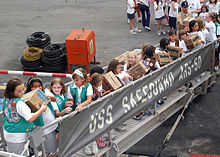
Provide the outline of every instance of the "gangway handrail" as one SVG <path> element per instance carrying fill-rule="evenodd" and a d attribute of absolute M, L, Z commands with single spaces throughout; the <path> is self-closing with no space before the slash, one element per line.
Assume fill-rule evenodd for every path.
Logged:
<path fill-rule="evenodd" d="M 184 56 L 182 57 L 181 57 L 176 60 L 175 60 L 171 63 L 165 65 L 161 67 L 161 68 L 154 71 L 134 81 L 133 82 L 122 87 L 117 90 L 114 91 L 107 95 L 106 95 L 95 101 L 93 101 L 88 105 L 83 107 L 82 110 L 82 111 L 86 109 L 88 109 L 92 106 L 97 104 L 98 102 L 104 100 L 102 99 L 107 99 L 107 98 L 117 94 L 118 93 L 122 90 L 123 90 L 129 87 L 130 86 L 132 86 L 137 83 L 147 78 L 152 76 L 152 75 L 158 71 L 162 71 L 162 70 L 166 69 L 166 67 L 177 62 L 179 62 L 183 59 L 181 58 L 185 58 L 188 56 Z M 56 123 L 58 123 L 63 120 L 67 118 L 69 118 L 77 114 L 78 112 L 79 111 L 74 111 L 67 115 L 65 115 L 62 117 L 56 118 L 56 120 L 47 125 L 46 125 L 42 128 L 45 129 Z M 202 49 L 209 46 L 210 45 L 220 39 L 220 38 L 219 38 L 214 41 L 209 43 L 202 47 L 190 53 L 189 55 L 193 54 Z"/>

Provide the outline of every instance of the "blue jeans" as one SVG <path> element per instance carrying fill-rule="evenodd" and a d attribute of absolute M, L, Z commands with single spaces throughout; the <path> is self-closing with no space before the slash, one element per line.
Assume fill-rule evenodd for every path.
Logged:
<path fill-rule="evenodd" d="M 145 26 L 149 27 L 150 21 L 150 11 L 148 6 L 140 4 L 140 9 L 142 16 L 142 24 L 144 28 Z M 145 12 L 146 12 L 147 18 L 146 20 L 145 16 Z"/>

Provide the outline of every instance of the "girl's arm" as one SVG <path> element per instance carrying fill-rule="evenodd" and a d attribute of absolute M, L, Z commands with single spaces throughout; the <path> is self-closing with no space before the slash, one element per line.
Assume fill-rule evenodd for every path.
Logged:
<path fill-rule="evenodd" d="M 66 107 L 63 111 L 59 112 L 59 110 L 55 110 L 56 117 L 58 117 L 62 116 L 67 113 L 69 113 L 73 110 L 72 109 L 71 107 Z"/>
<path fill-rule="evenodd" d="M 175 3 L 176 2 L 172 1 L 172 7 L 175 12 L 177 9 L 176 7 L 175 9 Z"/>
<path fill-rule="evenodd" d="M 34 113 L 32 117 L 27 121 L 30 122 L 30 123 L 36 120 L 40 115 L 42 113 L 46 111 L 47 107 L 48 106 L 44 105 L 44 102 L 41 106 L 41 107 L 38 111 Z"/>
<path fill-rule="evenodd" d="M 82 103 L 78 105 L 77 106 L 75 109 L 76 111 L 77 109 L 79 113 L 80 112 L 82 111 L 82 107 L 85 106 L 86 106 L 91 103 L 92 99 L 92 96 L 87 96 L 87 100 Z"/>

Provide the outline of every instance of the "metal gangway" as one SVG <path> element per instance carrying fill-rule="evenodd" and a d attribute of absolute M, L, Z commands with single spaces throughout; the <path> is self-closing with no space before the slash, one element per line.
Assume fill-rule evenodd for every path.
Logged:
<path fill-rule="evenodd" d="M 131 118 L 125 121 L 126 122 L 125 131 L 118 131 L 114 129 L 109 130 L 107 133 L 109 137 L 109 145 L 103 149 L 99 149 L 99 153 L 92 156 L 101 156 L 114 157 L 119 156 L 139 141 L 144 137 L 150 133 L 163 123 L 173 115 L 182 109 L 187 103 L 191 102 L 195 98 L 200 95 L 205 95 L 208 89 L 212 87 L 215 83 L 219 75 L 219 71 L 214 71 L 214 67 L 212 69 L 203 73 L 199 80 L 193 79 L 187 85 L 183 85 L 181 90 L 177 89 L 165 97 L 167 97 L 164 104 L 159 107 L 155 106 L 153 110 L 153 115 L 149 116 L 143 116 L 141 120 L 135 120 Z M 84 154 L 82 147 L 80 150 L 76 152 L 72 156 L 78 157 L 80 156 L 85 157 L 89 155 Z M 44 141 L 38 141 L 36 142 L 34 137 L 32 137 L 36 135 L 35 132 L 30 139 L 30 143 L 35 143 L 35 148 Z M 54 123 L 58 123 L 63 120 L 62 116 L 61 118 L 57 118 L 57 120 L 51 124 L 47 125 L 40 129 L 41 131 Z M 7 154 L 7 152 L 0 151 L 0 156 L 10 156 L 13 154 Z M 5 145 L 3 140 L 2 143 L 2 148 L 3 146 L 5 151 Z M 70 115 L 73 116 L 78 113 L 74 111 L 75 112 Z M 44 152 L 42 152 L 42 156 L 46 156 Z M 40 154 L 35 153 L 35 156 L 38 156 Z M 88 108 L 84 107 L 83 110 Z M 139 52 L 141 50 L 136 50 Z M 211 62 L 214 64 L 214 61 Z"/>

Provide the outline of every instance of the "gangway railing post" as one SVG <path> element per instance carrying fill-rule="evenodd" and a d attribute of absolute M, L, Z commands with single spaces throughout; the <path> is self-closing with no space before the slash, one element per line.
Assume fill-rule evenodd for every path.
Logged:
<path fill-rule="evenodd" d="M 45 146 L 44 147 L 43 136 L 43 128 L 41 127 L 37 127 L 37 128 L 33 130 L 30 134 L 30 145 L 32 149 L 33 147 L 35 157 L 38 157 L 38 149 L 36 148 L 40 147 L 42 151 L 42 156 L 45 157 L 46 157 Z"/>
<path fill-rule="evenodd" d="M 156 154 L 155 157 L 160 157 L 160 155 L 161 153 L 168 143 L 174 132 L 181 119 L 185 118 L 184 117 L 183 115 L 185 111 L 188 107 L 189 103 L 193 100 L 194 94 L 193 88 L 192 90 L 190 87 L 189 92 L 190 96 L 185 105 L 184 106 L 184 107 L 181 113 L 176 120 L 174 124 L 166 136 L 164 140 L 162 145 L 160 146 L 159 150 Z"/>

